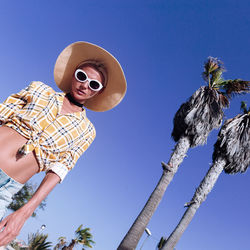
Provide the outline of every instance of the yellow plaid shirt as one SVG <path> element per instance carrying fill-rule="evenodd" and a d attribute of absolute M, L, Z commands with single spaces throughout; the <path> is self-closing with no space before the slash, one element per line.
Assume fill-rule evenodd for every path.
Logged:
<path fill-rule="evenodd" d="M 61 110 L 65 93 L 56 92 L 49 86 L 41 82 L 32 82 L 29 86 L 18 93 L 10 95 L 0 106 L 0 122 L 5 125 L 14 129 L 28 140 L 24 146 L 18 151 L 25 155 L 34 150 L 41 171 L 53 171 L 59 176 L 62 182 L 68 171 L 72 169 L 78 159 L 94 140 L 96 133 L 93 125 L 86 116 L 85 110 L 78 112 L 60 115 Z"/>

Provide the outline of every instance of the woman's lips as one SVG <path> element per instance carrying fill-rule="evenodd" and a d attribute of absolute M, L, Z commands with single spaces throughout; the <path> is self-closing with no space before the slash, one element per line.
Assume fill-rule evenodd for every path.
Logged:
<path fill-rule="evenodd" d="M 77 89 L 77 92 L 81 95 L 85 95 L 86 93 L 84 91 Z"/>

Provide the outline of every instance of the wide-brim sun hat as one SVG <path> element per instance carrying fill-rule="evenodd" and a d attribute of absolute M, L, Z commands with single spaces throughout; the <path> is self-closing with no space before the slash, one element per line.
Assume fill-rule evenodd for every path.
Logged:
<path fill-rule="evenodd" d="M 80 41 L 71 44 L 64 49 L 59 55 L 56 61 L 54 69 L 54 78 L 57 85 L 63 92 L 68 93 L 71 88 L 72 77 L 77 67 L 84 62 L 93 61 L 97 62 L 105 66 L 107 73 L 106 85 L 101 93 L 87 100 L 84 104 L 85 107 L 91 110 L 96 111 L 106 111 L 111 109 L 118 105 L 121 101 L 125 95 L 127 86 L 125 76 L 122 68 L 120 64 L 114 56 L 104 49 L 94 44 L 86 42 Z"/>

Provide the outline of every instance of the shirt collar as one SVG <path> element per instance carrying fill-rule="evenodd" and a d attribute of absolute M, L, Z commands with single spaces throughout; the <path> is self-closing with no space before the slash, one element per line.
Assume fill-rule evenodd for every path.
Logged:
<path fill-rule="evenodd" d="M 82 111 L 80 111 L 72 113 L 64 114 L 67 116 L 75 117 L 75 118 L 79 119 L 83 120 L 81 119 L 86 119 L 86 111 L 83 107 Z M 58 101 L 58 114 L 60 113 L 66 93 L 62 92 L 56 92 L 56 96 Z"/>

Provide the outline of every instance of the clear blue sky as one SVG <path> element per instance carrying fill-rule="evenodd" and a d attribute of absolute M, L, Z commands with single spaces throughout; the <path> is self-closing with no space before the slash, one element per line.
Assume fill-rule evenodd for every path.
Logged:
<path fill-rule="evenodd" d="M 22 229 L 19 239 L 27 240 L 27 233 L 36 231 L 43 223 L 47 226 L 44 232 L 49 234 L 49 240 L 55 244 L 59 236 L 66 236 L 69 241 L 75 229 L 81 224 L 90 228 L 96 242 L 95 250 L 113 250 L 117 247 L 148 198 L 160 178 L 162 171 L 160 161 L 167 162 L 174 146 L 171 136 L 173 116 L 181 104 L 197 89 L 204 84 L 201 75 L 203 63 L 207 56 L 218 57 L 224 61 L 227 71 L 223 77 L 250 79 L 249 65 L 250 45 L 250 8 L 249 1 L 223 0 L 189 0 L 114 1 L 80 0 L 67 1 L 51 0 L 0 1 L 0 62 L 1 102 L 10 94 L 18 91 L 34 80 L 40 80 L 50 85 L 58 91 L 53 79 L 53 69 L 55 61 L 60 51 L 70 43 L 81 40 L 98 44 L 114 54 L 123 66 L 128 84 L 127 95 L 123 102 L 113 110 L 103 113 L 87 112 L 88 116 L 95 125 L 97 132 L 97 138 L 66 178 L 48 197 L 46 210 L 39 212 L 37 219 L 30 218 Z M 229 176 L 222 173 L 213 191 L 202 205 L 177 246 L 177 250 L 232 250 L 249 248 L 250 202 L 248 198 L 250 176 L 249 172 L 241 175 Z M 154 250 L 161 236 L 168 236 L 172 231 L 185 211 L 183 204 L 190 200 L 196 188 L 209 168 L 213 147 L 218 131 L 213 131 L 209 137 L 207 145 L 190 150 L 148 226 L 152 233 L 152 237 L 148 239 L 143 249 Z M 246 100 L 250 104 L 250 96 L 242 96 L 232 101 L 230 109 L 224 111 L 227 118 L 235 116 L 239 110 L 240 100 Z M 35 183 L 39 183 L 45 175 L 43 173 L 31 179 Z M 143 235 L 138 248 L 147 235 Z"/>

